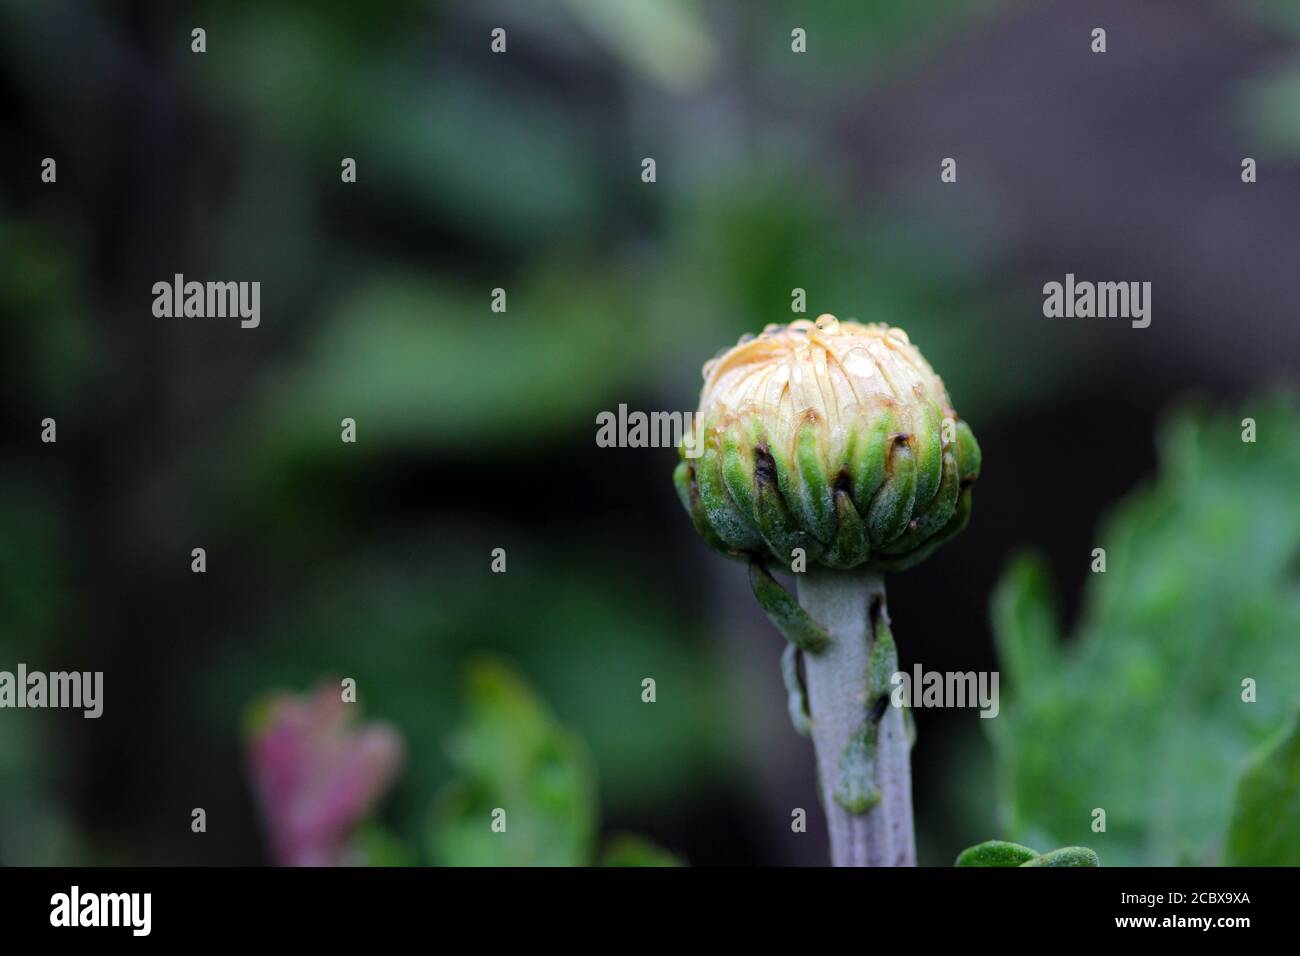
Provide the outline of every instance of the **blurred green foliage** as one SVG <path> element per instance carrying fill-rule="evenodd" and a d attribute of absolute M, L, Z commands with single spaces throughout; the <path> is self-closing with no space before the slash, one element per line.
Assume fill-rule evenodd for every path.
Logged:
<path fill-rule="evenodd" d="M 1260 75 L 1254 75 L 1242 85 L 1240 92 L 1240 109 L 1241 125 L 1251 144 L 1250 155 L 1265 162 L 1272 158 L 1287 160 L 1300 156 L 1300 127 L 1293 121 L 1300 107 L 1300 62 L 1294 55 L 1278 63 L 1273 63 Z M 1291 0 L 1252 0 L 1243 7 L 1269 30 L 1300 38 L 1300 5 Z"/>
<path fill-rule="evenodd" d="M 1151 487 L 1131 495 L 1104 526 L 1097 543 L 1106 550 L 1106 571 L 1089 577 L 1082 616 L 1072 640 L 1062 643 L 1041 561 L 1021 557 L 1006 574 L 994 598 L 995 627 L 1005 676 L 1001 719 L 991 722 L 1006 826 L 1013 838 L 1032 843 L 1090 843 L 1110 865 L 1209 862 L 1221 860 L 1234 786 L 1246 754 L 1277 730 L 1294 706 L 1300 681 L 1300 581 L 1296 580 L 1300 547 L 1300 412 L 1292 398 L 1278 397 L 1247 404 L 1238 416 L 1183 412 L 1161 434 L 1159 478 Z M 1293 764 L 1252 771 L 1272 794 L 1267 815 L 1281 831 L 1294 833 L 1300 821 Z M 1242 419 L 1248 415 L 1257 422 L 1257 442 L 1242 442 Z M 1094 807 L 1106 811 L 1106 832 L 1092 833 Z M 1257 702 L 1243 701 L 1245 679 L 1257 682 Z"/>
<path fill-rule="evenodd" d="M 605 866 L 628 867 L 675 867 L 683 865 L 683 861 L 673 854 L 643 838 L 627 834 L 617 834 L 609 840 L 600 858 L 600 865 Z"/>
<path fill-rule="evenodd" d="M 0 480 L 0 598 L 0 668 L 12 672 L 16 666 L 62 654 L 57 639 L 64 618 L 57 609 L 64 607 L 69 594 L 58 573 L 61 555 L 47 545 L 57 538 L 60 523 L 52 490 L 37 483 L 30 475 L 1 474 Z M 0 865 L 66 865 L 77 862 L 81 846 L 61 790 L 69 769 L 61 762 L 48 759 L 57 749 L 58 731 L 83 718 L 80 713 L 59 714 L 59 723 L 53 726 L 47 711 L 6 709 L 0 722 Z"/>
<path fill-rule="evenodd" d="M 327 319 L 300 367 L 267 390 L 262 418 L 264 480 L 288 459 L 339 454 L 337 430 L 320 428 L 322 412 L 329 409 L 331 422 L 347 414 L 366 424 L 365 445 L 371 452 L 436 445 L 450 449 L 478 449 L 486 444 L 526 448 L 589 419 L 588 410 L 633 376 L 637 353 L 627 349 L 627 326 L 592 323 L 589 316 L 619 314 L 624 306 L 609 282 L 577 267 L 566 273 L 559 267 L 509 287 L 510 318 L 499 322 L 480 321 L 488 302 L 486 293 L 471 298 L 463 289 L 410 276 L 383 274 L 353 292 Z"/>
<path fill-rule="evenodd" d="M 456 777 L 437 798 L 430 840 L 430 857 L 438 865 L 575 866 L 590 861 L 596 827 L 596 786 L 590 757 L 578 737 L 558 725 L 523 681 L 498 662 L 478 661 L 471 666 L 466 681 L 467 720 L 451 739 L 450 749 Z"/>
<path fill-rule="evenodd" d="M 557 722 L 537 696 L 515 672 L 498 660 L 479 659 L 470 666 L 465 684 L 466 717 L 449 743 L 455 777 L 436 798 L 429 838 L 430 857 L 436 865 L 503 866 L 585 866 L 593 861 L 598 814 L 595 774 L 588 751 L 577 736 Z M 610 842 L 601 861 L 610 866 L 673 866 L 675 858 L 644 839 L 622 835 Z"/>
<path fill-rule="evenodd" d="M 359 549 L 326 585 L 295 600 L 252 641 L 240 642 L 205 672 L 207 699 L 202 711 L 214 735 L 224 733 L 237 717 L 233 702 L 253 698 L 269 685 L 298 686 L 330 671 L 356 678 L 368 714 L 399 726 L 408 744 L 407 767 L 394 800 L 397 836 L 410 842 L 421 831 L 428 798 L 458 771 L 458 763 L 443 757 L 446 729 L 459 722 L 459 673 L 465 661 L 489 648 L 518 663 L 595 754 L 606 798 L 619 807 L 654 805 L 699 777 L 733 773 L 737 756 L 725 746 L 723 703 L 713 691 L 720 679 L 716 670 L 635 587 L 635 583 L 604 574 L 602 588 L 591 588 L 581 565 L 547 562 L 527 544 L 509 550 L 509 574 L 488 574 L 490 542 L 445 526 L 439 532 L 439 547 L 482 556 L 481 567 L 472 562 L 441 563 L 428 551 L 432 533 L 416 529 L 413 538 L 391 535 L 386 556 Z M 640 701 L 640 680 L 649 673 L 672 693 L 651 708 Z M 475 706 L 491 704 L 489 670 L 470 689 Z"/>
<path fill-rule="evenodd" d="M 700 4 L 693 0 L 564 0 L 564 5 L 589 30 L 630 66 L 667 89 L 683 93 L 695 88 L 708 77 L 716 64 L 717 50 Z"/>

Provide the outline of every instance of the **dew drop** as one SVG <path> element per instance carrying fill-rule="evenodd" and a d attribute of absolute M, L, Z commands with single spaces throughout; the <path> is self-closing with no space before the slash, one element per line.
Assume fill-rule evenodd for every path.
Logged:
<path fill-rule="evenodd" d="M 853 348 L 842 359 L 843 366 L 851 374 L 864 378 L 868 378 L 876 374 L 876 365 L 869 353 L 864 348 Z"/>

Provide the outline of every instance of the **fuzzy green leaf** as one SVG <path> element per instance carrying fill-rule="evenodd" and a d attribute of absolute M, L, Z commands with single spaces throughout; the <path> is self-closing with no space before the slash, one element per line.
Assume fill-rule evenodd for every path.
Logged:
<path fill-rule="evenodd" d="M 815 653 L 824 647 L 829 639 L 824 629 L 812 619 L 791 594 L 777 582 L 761 563 L 754 561 L 750 563 L 750 583 L 756 598 L 773 623 L 786 639 L 802 650 Z"/>
<path fill-rule="evenodd" d="M 1065 847 L 1039 856 L 1020 865 L 1024 867 L 1100 867 L 1100 862 L 1098 856 L 1093 850 L 1085 847 Z"/>
<path fill-rule="evenodd" d="M 1015 867 L 1020 866 L 1038 858 L 1039 854 L 1033 849 L 1012 842 L 992 840 L 967 848 L 958 856 L 954 865 L 958 867 Z"/>

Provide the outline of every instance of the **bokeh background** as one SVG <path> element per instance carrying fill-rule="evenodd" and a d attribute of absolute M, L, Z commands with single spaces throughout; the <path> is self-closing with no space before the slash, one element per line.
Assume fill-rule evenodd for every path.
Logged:
<path fill-rule="evenodd" d="M 377 818 L 423 862 L 433 796 L 454 775 L 446 740 L 463 715 L 465 666 L 484 649 L 506 658 L 591 753 L 602 832 L 638 831 L 693 863 L 823 863 L 826 853 L 808 743 L 789 728 L 778 664 L 781 640 L 749 597 L 744 568 L 708 553 L 681 512 L 670 481 L 674 451 L 595 447 L 600 410 L 693 410 L 703 361 L 744 333 L 791 318 L 791 289 L 807 290 L 807 311 L 902 325 L 939 371 L 984 449 L 970 528 L 921 567 L 890 579 L 890 605 L 904 668 L 997 669 L 990 599 L 1013 554 L 1029 545 L 1055 583 L 1061 619 L 1105 631 L 1085 588 L 1106 517 L 1138 486 L 1159 487 L 1157 427 L 1179 402 L 1218 410 L 1218 458 L 1241 453 L 1237 420 L 1256 413 L 1274 466 L 1185 464 L 1184 477 L 1226 476 L 1167 507 L 1161 549 L 1134 559 L 1159 576 L 1167 621 L 1136 617 L 1134 642 L 1164 627 L 1173 637 L 1112 689 L 1196 710 L 1212 689 L 1160 683 L 1187 627 L 1260 655 L 1227 671 L 1230 694 L 1251 666 L 1292 681 L 1296 625 L 1295 406 L 1263 396 L 1300 370 L 1300 8 L 1292 3 L 1195 0 L 821 3 L 552 0 L 533 2 L 102 3 L 0 1 L 0 666 L 105 671 L 105 714 L 0 711 L 0 863 L 239 864 L 270 860 L 247 777 L 242 728 L 249 703 L 274 687 L 303 692 L 323 677 L 354 676 L 365 716 L 390 722 L 406 740 L 406 764 Z M 990 837 L 1036 834 L 1105 848 L 1081 820 L 1042 820 L 1035 803 L 1099 803 L 1056 772 L 1053 755 L 1131 747 L 1121 767 L 1139 775 L 1164 758 L 1131 749 L 1150 729 L 1119 705 L 1106 732 L 1019 715 L 1037 758 L 1002 749 L 973 711 L 922 711 L 913 770 L 922 862 L 947 865 L 960 848 Z M 262 282 L 262 324 L 154 318 L 151 285 L 174 275 Z M 1153 324 L 1043 318 L 1041 286 L 1064 276 L 1153 283 Z M 1267 714 L 1198 740 L 1223 758 L 1197 770 L 1215 780 L 1280 722 L 1295 683 L 1270 687 Z M 1138 787 L 1143 809 L 1112 861 L 1167 861 L 1185 835 L 1152 836 L 1141 820 L 1167 819 L 1184 761 L 1161 793 Z M 1218 593 L 1206 581 L 1250 591 L 1253 614 L 1217 621 L 1187 602 Z M 1205 528 L 1190 520 L 1225 501 L 1241 506 Z M 1192 834 L 1215 831 L 1219 804 L 1189 822 Z M 792 807 L 809 808 L 809 834 L 791 833 Z M 190 833 L 191 807 L 207 809 L 208 834 Z M 43 157 L 58 159 L 57 184 L 39 182 Z M 957 158 L 958 183 L 940 183 L 939 162 Z M 40 443 L 42 418 L 57 419 L 58 444 Z M 339 442 L 341 418 L 357 420 L 357 444 Z M 1241 183 L 1242 157 L 1258 160 L 1259 182 Z M 357 159 L 358 182 L 340 183 L 341 158 Z M 207 549 L 208 572 L 190 573 L 191 548 Z M 1089 51 L 1094 26 L 1108 30 L 1108 53 Z M 495 547 L 507 549 L 508 573 L 489 573 Z M 193 27 L 206 29 L 208 53 L 189 51 Z M 492 28 L 507 30 L 507 53 L 489 51 Z M 656 158 L 657 183 L 641 182 L 641 158 Z M 657 680 L 657 703 L 640 702 L 643 677 Z M 1016 782 L 1035 758 L 1048 781 Z M 808 53 L 791 53 L 792 28 L 806 30 Z M 1187 858 L 1214 862 L 1210 836 Z M 489 309 L 496 287 L 507 290 L 507 312 Z"/>

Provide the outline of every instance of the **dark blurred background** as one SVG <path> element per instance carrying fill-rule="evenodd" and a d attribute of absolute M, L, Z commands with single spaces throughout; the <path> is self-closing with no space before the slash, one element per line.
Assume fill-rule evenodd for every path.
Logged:
<path fill-rule="evenodd" d="M 0 4 L 0 311 L 0 666 L 105 671 L 105 716 L 94 722 L 68 712 L 0 712 L 0 863 L 254 863 L 267 859 L 241 756 L 241 713 L 267 688 L 307 689 L 322 675 L 355 676 L 365 713 L 396 725 L 408 741 L 408 765 L 381 816 L 401 838 L 419 842 L 432 794 L 450 773 L 442 744 L 459 711 L 459 674 L 475 650 L 501 651 L 593 751 L 604 828 L 642 831 L 696 864 L 824 862 L 810 746 L 788 727 L 778 662 L 782 641 L 749 597 L 744 568 L 708 553 L 681 512 L 670 481 L 674 451 L 596 448 L 595 415 L 605 409 L 693 410 L 703 361 L 741 334 L 791 318 L 791 289 L 807 290 L 807 312 L 902 325 L 936 367 L 985 451 L 970 528 L 918 569 L 890 579 L 890 606 L 904 668 L 994 669 L 988 597 L 1009 556 L 1023 544 L 1044 550 L 1072 617 L 1102 515 L 1155 467 L 1154 425 L 1174 398 L 1240 399 L 1300 368 L 1300 6 L 1289 2 L 879 0 L 871 3 L 675 2 L 106 3 L 4 0 Z M 920 713 L 914 787 L 922 862 L 947 863 L 960 847 L 996 835 L 991 757 L 974 710 Z M 1065 276 L 1152 282 L 1153 324 L 1042 317 L 1042 284 Z M 153 317 L 151 286 L 172 277 L 262 282 L 262 323 Z M 809 808 L 810 834 L 790 833 L 790 808 Z M 207 837 L 190 833 L 190 808 L 208 810 Z M 190 573 L 191 548 L 207 549 L 207 574 Z M 957 158 L 958 183 L 940 183 L 942 158 Z M 357 420 L 357 444 L 339 442 L 341 418 Z M 488 572 L 494 547 L 507 549 L 508 573 Z M 57 419 L 58 444 L 40 443 L 44 417 Z M 658 703 L 640 703 L 644 676 L 657 679 Z M 1108 53 L 1089 51 L 1095 26 L 1108 30 Z M 340 182 L 342 158 L 357 159 L 357 183 Z M 39 181 L 45 156 L 57 159 L 57 184 Z M 1258 160 L 1259 182 L 1241 183 L 1245 156 Z M 190 52 L 192 28 L 207 30 L 207 53 Z M 507 53 L 490 52 L 492 28 L 507 30 Z M 656 158 L 657 182 L 641 182 L 641 158 Z M 807 31 L 807 54 L 790 51 L 793 28 Z M 507 312 L 489 309 L 496 287 L 507 290 Z"/>

